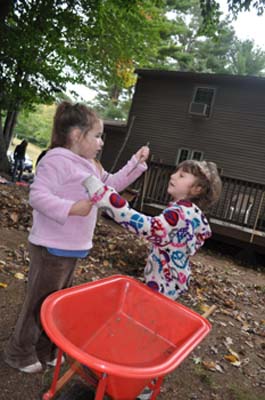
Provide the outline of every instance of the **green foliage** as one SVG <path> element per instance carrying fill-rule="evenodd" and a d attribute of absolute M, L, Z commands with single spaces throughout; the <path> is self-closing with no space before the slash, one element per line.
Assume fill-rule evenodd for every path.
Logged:
<path fill-rule="evenodd" d="M 234 40 L 229 50 L 228 55 L 230 62 L 229 69 L 229 73 L 234 74 L 244 75 L 261 76 L 265 76 L 265 52 L 260 48 L 255 46 L 254 40 L 246 40 L 244 41 Z"/>
<path fill-rule="evenodd" d="M 30 142 L 44 148 L 48 146 L 50 140 L 53 118 L 55 110 L 55 105 L 49 105 L 51 106 L 43 105 L 38 105 L 35 110 L 31 112 L 27 111 L 24 111 L 20 113 L 15 131 L 17 136 L 22 139 L 26 139 Z"/>
<path fill-rule="evenodd" d="M 101 118 L 108 120 L 122 120 L 126 121 L 128 117 L 128 112 L 130 107 L 131 101 L 131 96 L 126 96 L 122 98 L 117 102 L 113 102 L 113 100 L 109 98 L 108 94 L 103 93 L 98 95 L 94 101 L 89 104 L 92 107 L 97 111 Z"/>
<path fill-rule="evenodd" d="M 265 0 L 227 0 L 227 2 L 229 6 L 229 10 L 235 15 L 236 15 L 241 11 L 248 11 L 252 8 L 256 9 L 257 13 L 257 15 L 263 15 L 265 7 Z"/>
<path fill-rule="evenodd" d="M 88 75 L 93 75 L 94 79 L 106 81 L 113 76 L 119 62 L 128 62 L 133 58 L 137 63 L 147 54 L 151 54 L 159 36 L 156 31 L 158 12 L 152 1 L 120 0 L 41 0 L 37 2 L 30 0 L 19 0 L 14 3 L 14 7 L 5 22 L 0 24 L 0 55 L 1 59 L 0 72 L 1 93 L 0 98 L 0 109 L 5 110 L 12 108 L 30 108 L 32 104 L 45 103 L 51 103 L 56 98 L 56 94 L 65 90 L 66 83 L 85 83 Z"/>
<path fill-rule="evenodd" d="M 213 36 L 215 36 L 216 31 L 216 27 L 219 23 L 221 14 L 220 9 L 220 5 L 214 0 L 200 0 L 201 15 L 203 20 L 203 22 L 201 28 L 201 33 Z"/>
<path fill-rule="evenodd" d="M 156 45 L 159 40 L 159 29 L 160 9 L 157 5 L 163 1 L 139 0 L 19 0 L 10 3 L 9 11 L 0 20 L 0 116 L 6 115 L 5 121 L 0 119 L 0 160 L 5 158 L 4 153 L 10 142 L 17 115 L 20 110 L 33 110 L 36 104 L 52 104 L 61 93 L 65 91 L 67 83 L 85 83 L 92 75 L 95 82 L 106 82 L 118 89 L 132 86 L 135 80 L 131 79 L 134 66 L 156 52 Z"/>
<path fill-rule="evenodd" d="M 264 68 L 264 52 L 255 48 L 253 43 L 242 43 L 237 40 L 228 20 L 220 22 L 221 15 L 218 2 L 214 0 L 29 0 L 18 0 L 9 4 L 9 13 L 0 20 L 0 113 L 9 116 L 11 111 L 24 111 L 19 115 L 17 131 L 46 146 L 50 131 L 43 107 L 36 107 L 36 113 L 32 113 L 37 104 L 52 104 L 61 97 L 66 88 L 67 83 L 86 83 L 89 78 L 100 93 L 94 105 L 105 118 L 126 119 L 136 77 L 134 73 L 135 68 L 175 69 L 205 72 L 252 74 L 259 75 Z M 248 10 L 250 6 L 256 7 L 258 14 L 263 12 L 265 0 L 227 0 L 232 14 L 236 14 L 242 9 Z M 0 135 L 9 135 L 0 127 Z M 169 20 L 168 11 L 173 17 Z"/>
<path fill-rule="evenodd" d="M 210 34 L 210 35 L 214 36 L 216 27 L 218 24 L 221 15 L 220 10 L 220 6 L 217 0 L 200 0 L 201 13 L 203 20 L 201 31 L 206 34 Z M 248 11 L 252 8 L 256 9 L 258 15 L 263 15 L 265 7 L 265 0 L 227 0 L 229 10 L 234 17 L 236 17 L 240 11 Z"/>
<path fill-rule="evenodd" d="M 114 1 L 111 6 L 105 7 L 102 6 L 100 10 L 100 30 L 98 33 L 99 40 L 89 42 L 88 47 L 89 54 L 94 58 L 93 83 L 97 86 L 103 83 L 105 87 L 109 87 L 109 96 L 112 97 L 115 91 L 114 101 L 118 98 L 123 88 L 131 88 L 135 83 L 134 69 L 138 66 L 146 65 L 151 57 L 155 56 L 160 40 L 160 26 L 165 17 L 161 9 L 157 5 L 158 1 L 138 1 L 136 7 L 128 10 L 121 9 Z"/>
<path fill-rule="evenodd" d="M 214 34 L 205 35 L 202 26 L 203 20 L 198 0 L 187 1 L 167 0 L 161 8 L 159 24 L 160 39 L 157 43 L 156 51 L 142 60 L 140 64 L 134 63 L 134 67 L 189 71 L 209 73 L 220 73 L 258 75 L 262 75 L 264 68 L 264 52 L 252 46 L 247 46 L 237 39 L 229 17 L 222 20 L 216 19 L 214 27 Z M 123 82 L 118 80 L 114 70 L 112 76 L 102 84 L 97 83 L 94 88 L 100 92 L 94 104 L 104 117 L 116 119 L 122 115 L 124 119 L 129 111 L 131 92 L 124 90 Z M 121 96 L 122 93 L 128 94 L 126 102 Z M 170 10 L 170 19 L 166 13 Z"/>

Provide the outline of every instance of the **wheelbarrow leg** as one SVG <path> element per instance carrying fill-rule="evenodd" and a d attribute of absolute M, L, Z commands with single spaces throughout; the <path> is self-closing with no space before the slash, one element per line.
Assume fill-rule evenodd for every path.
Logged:
<path fill-rule="evenodd" d="M 43 400 L 47 400 L 52 399 L 52 398 L 57 390 L 56 388 L 60 370 L 61 366 L 62 355 L 63 353 L 61 349 L 58 349 L 57 360 L 53 376 L 53 380 L 50 389 L 42 396 Z"/>
<path fill-rule="evenodd" d="M 157 377 L 156 383 L 151 386 L 152 392 L 152 396 L 151 394 L 150 400 L 155 400 L 156 398 L 160 392 L 160 389 L 164 378 L 163 376 L 158 378 Z"/>
<path fill-rule="evenodd" d="M 107 374 L 105 373 L 103 373 L 102 376 L 99 381 L 96 392 L 95 400 L 103 400 L 104 395 L 107 383 Z"/>

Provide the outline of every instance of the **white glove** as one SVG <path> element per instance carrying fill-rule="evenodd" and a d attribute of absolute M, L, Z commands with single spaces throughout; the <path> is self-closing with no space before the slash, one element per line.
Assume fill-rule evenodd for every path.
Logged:
<path fill-rule="evenodd" d="M 83 182 L 83 186 L 84 186 L 91 197 L 101 189 L 103 189 L 105 185 L 99 179 L 93 175 L 89 175 Z"/>

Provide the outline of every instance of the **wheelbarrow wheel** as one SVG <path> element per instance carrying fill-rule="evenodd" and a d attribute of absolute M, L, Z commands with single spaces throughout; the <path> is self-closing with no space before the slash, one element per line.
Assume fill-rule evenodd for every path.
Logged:
<path fill-rule="evenodd" d="M 94 400 L 95 398 L 95 390 L 84 383 L 80 381 L 73 384 L 67 391 L 68 392 L 61 393 L 61 395 L 56 399 L 59 400 Z M 104 396 L 104 400 L 110 400 L 108 396 Z"/>
<path fill-rule="evenodd" d="M 80 382 L 73 384 L 68 390 L 64 392 L 59 396 L 58 400 L 94 400 L 95 394 L 94 390 L 85 384 L 81 382 Z"/>

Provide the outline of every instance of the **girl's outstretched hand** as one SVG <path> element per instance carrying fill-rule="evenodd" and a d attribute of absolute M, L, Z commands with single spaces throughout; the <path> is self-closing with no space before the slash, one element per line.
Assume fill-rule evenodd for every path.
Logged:
<path fill-rule="evenodd" d="M 71 208 L 69 212 L 69 216 L 87 216 L 89 213 L 93 205 L 91 201 L 88 199 L 84 199 L 86 200 L 80 200 L 74 203 Z"/>
<path fill-rule="evenodd" d="M 144 162 L 149 158 L 150 151 L 149 147 L 145 145 L 146 146 L 142 146 L 135 154 L 136 157 L 138 161 L 139 162 L 143 163 Z"/>

